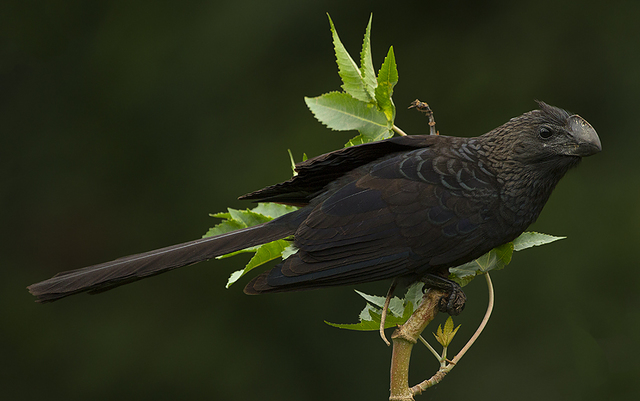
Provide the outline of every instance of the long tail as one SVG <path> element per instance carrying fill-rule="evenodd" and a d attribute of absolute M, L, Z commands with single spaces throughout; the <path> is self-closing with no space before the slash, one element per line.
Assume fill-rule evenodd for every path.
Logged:
<path fill-rule="evenodd" d="M 204 238 L 147 252 L 124 257 L 108 262 L 60 273 L 47 280 L 33 284 L 27 287 L 30 293 L 37 297 L 37 302 L 51 302 L 67 296 L 82 292 L 97 293 L 125 284 L 184 266 L 207 260 L 222 255 L 287 237 L 294 234 L 301 220 L 307 214 L 305 210 L 300 210 L 262 224 L 211 237 Z"/>

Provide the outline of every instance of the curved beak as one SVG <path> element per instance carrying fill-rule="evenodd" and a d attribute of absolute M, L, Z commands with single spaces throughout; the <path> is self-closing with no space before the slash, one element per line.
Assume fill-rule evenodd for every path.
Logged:
<path fill-rule="evenodd" d="M 573 115 L 568 118 L 569 131 L 575 142 L 574 147 L 570 150 L 571 155 L 579 156 L 583 157 L 595 154 L 602 150 L 601 142 L 594 128 L 584 119 L 578 115 Z"/>

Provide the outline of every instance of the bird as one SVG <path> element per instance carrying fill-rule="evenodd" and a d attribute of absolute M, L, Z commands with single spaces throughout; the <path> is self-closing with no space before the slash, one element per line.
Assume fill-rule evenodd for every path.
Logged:
<path fill-rule="evenodd" d="M 124 284 L 240 250 L 280 239 L 289 239 L 297 251 L 274 267 L 250 280 L 243 291 L 247 294 L 261 294 L 314 289 L 392 279 L 410 282 L 423 281 L 427 287 L 444 289 L 448 294 L 440 309 L 453 315 L 460 313 L 467 298 L 459 286 L 448 278 L 450 268 L 472 261 L 495 247 L 512 241 L 537 219 L 559 180 L 585 157 L 601 152 L 601 142 L 595 130 L 584 118 L 539 101 L 538 108 L 523 114 L 480 136 L 408 135 L 344 148 L 303 161 L 295 166 L 295 175 L 287 181 L 244 195 L 239 198 L 256 202 L 272 202 L 297 206 L 297 210 L 262 224 L 122 258 L 108 262 L 60 273 L 51 278 L 27 287 L 39 302 L 50 302 L 81 292 L 99 293 Z"/>

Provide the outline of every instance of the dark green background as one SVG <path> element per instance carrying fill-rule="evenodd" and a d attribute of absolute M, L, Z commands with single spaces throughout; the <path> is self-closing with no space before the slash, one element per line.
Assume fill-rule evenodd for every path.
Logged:
<path fill-rule="evenodd" d="M 322 1 L 93 1 L 3 1 L 0 7 L 0 236 L 0 398 L 8 400 L 198 400 L 387 400 L 390 351 L 375 333 L 356 333 L 331 328 L 322 321 L 353 322 L 364 304 L 351 288 L 258 297 L 244 296 L 241 284 L 225 290 L 227 275 L 244 264 L 241 258 L 200 264 L 95 296 L 81 295 L 48 305 L 37 305 L 23 287 L 57 272 L 200 237 L 214 222 L 207 213 L 248 205 L 234 199 L 239 195 L 290 177 L 286 148 L 313 156 L 341 147 L 354 133 L 331 132 L 315 121 L 302 99 L 340 88 L 325 12 L 330 12 L 347 48 L 357 56 L 369 13 L 373 11 L 373 55 L 378 69 L 389 46 L 394 45 L 400 76 L 394 98 L 398 108 L 396 124 L 411 134 L 427 132 L 426 119 L 405 107 L 416 97 L 432 104 L 442 134 L 477 136 L 534 107 L 536 98 L 583 115 L 598 131 L 605 151 L 586 160 L 560 183 L 533 230 L 568 236 L 566 240 L 517 254 L 511 266 L 494 274 L 497 306 L 486 332 L 451 375 L 420 399 L 531 400 L 628 400 L 640 398 L 640 276 L 636 254 L 639 248 L 640 196 L 638 116 L 640 112 L 640 1 L 612 1 L 368 2 Z M 461 347 L 481 318 L 486 304 L 486 288 L 480 279 L 466 288 L 469 299 L 455 347 Z M 431 375 L 438 365 L 425 348 L 417 347 L 412 364 L 412 384 Z M 384 294 L 386 283 L 357 287 Z"/>

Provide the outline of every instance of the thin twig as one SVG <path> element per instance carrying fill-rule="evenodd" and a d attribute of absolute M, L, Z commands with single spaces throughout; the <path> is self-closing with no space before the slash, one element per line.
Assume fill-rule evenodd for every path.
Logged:
<path fill-rule="evenodd" d="M 432 353 L 439 361 L 441 359 L 441 355 L 439 355 L 435 349 L 420 335 L 418 338 Z"/>
<path fill-rule="evenodd" d="M 490 278 L 489 273 L 485 273 L 486 283 L 487 281 L 489 299 L 488 302 L 487 310 L 483 319 L 478 328 L 474 334 L 464 347 L 458 353 L 452 360 L 452 363 L 457 363 L 473 344 L 480 335 L 484 329 L 491 315 L 493 309 L 494 303 L 494 291 L 491 279 Z"/>
<path fill-rule="evenodd" d="M 391 298 L 392 297 L 397 284 L 397 279 L 394 278 L 388 290 L 384 306 L 382 310 L 381 316 L 381 320 L 379 330 L 380 335 L 382 339 L 386 344 L 388 346 L 390 346 L 390 343 L 386 337 L 385 333 L 384 333 L 386 318 Z"/>
<path fill-rule="evenodd" d="M 439 135 L 435 128 L 436 123 L 435 121 L 434 114 L 432 110 L 428 104 L 417 99 L 410 104 L 409 109 L 414 108 L 424 113 L 428 117 L 430 129 L 430 135 Z"/>
<path fill-rule="evenodd" d="M 407 136 L 407 134 L 405 132 L 395 125 L 393 125 L 392 129 L 398 134 L 401 136 Z"/>
<path fill-rule="evenodd" d="M 467 343 L 450 362 L 450 363 L 445 366 L 440 368 L 431 378 L 420 383 L 410 389 L 412 394 L 416 395 L 420 394 L 428 388 L 440 382 L 450 370 L 451 371 L 480 335 L 487 323 L 491 315 L 494 304 L 494 289 L 489 274 L 485 272 L 486 283 L 487 281 L 489 299 L 486 313 L 482 321 L 474 334 Z"/>

